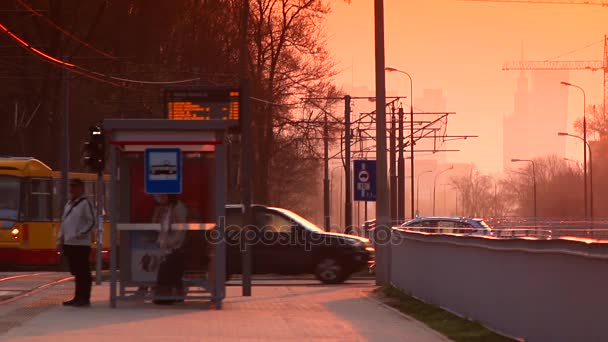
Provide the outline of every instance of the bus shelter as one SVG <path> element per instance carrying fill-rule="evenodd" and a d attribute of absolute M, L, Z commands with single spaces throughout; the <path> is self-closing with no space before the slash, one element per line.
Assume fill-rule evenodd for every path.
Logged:
<path fill-rule="evenodd" d="M 107 136 L 110 153 L 111 186 L 110 193 L 111 222 L 110 289 L 110 306 L 115 307 L 118 300 L 143 300 L 180 301 L 193 299 L 209 300 L 219 309 L 225 296 L 226 249 L 224 237 L 224 221 L 227 186 L 227 151 L 225 140 L 229 123 L 215 120 L 116 119 L 108 119 L 102 123 Z M 167 248 L 161 248 L 161 232 L 181 235 L 179 260 L 167 266 Z M 183 288 L 179 291 L 158 292 L 161 275 L 183 267 L 179 275 Z M 172 198 L 173 203 L 179 203 L 179 215 L 158 215 L 158 209 L 163 207 L 162 199 Z"/>

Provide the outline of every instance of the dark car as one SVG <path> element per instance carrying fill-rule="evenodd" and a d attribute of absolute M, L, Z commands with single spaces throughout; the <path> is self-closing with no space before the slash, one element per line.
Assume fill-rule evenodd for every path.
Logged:
<path fill-rule="evenodd" d="M 368 239 L 350 235 L 326 232 L 309 221 L 293 212 L 285 209 L 256 205 L 252 206 L 255 224 L 245 233 L 243 227 L 243 207 L 239 205 L 227 205 L 226 210 L 227 266 L 227 275 L 241 273 L 242 250 L 246 233 L 251 247 L 253 274 L 314 274 L 316 278 L 324 283 L 333 284 L 340 283 L 348 279 L 351 274 L 368 268 L 373 261 L 374 250 Z"/>
<path fill-rule="evenodd" d="M 446 233 L 472 235 L 494 235 L 493 229 L 482 219 L 478 218 L 452 217 L 424 217 L 411 220 L 402 224 L 400 227 L 411 230 L 434 233 Z"/>

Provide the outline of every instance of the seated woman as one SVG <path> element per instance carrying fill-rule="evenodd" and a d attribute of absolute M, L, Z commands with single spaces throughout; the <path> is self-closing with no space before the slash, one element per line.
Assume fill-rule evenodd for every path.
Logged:
<path fill-rule="evenodd" d="M 186 223 L 187 217 L 187 208 L 182 202 L 178 200 L 177 195 L 159 195 L 158 200 L 159 206 L 155 209 L 153 217 L 153 222 L 161 222 L 161 227 L 158 240 L 162 255 L 157 277 L 157 285 L 155 293 L 156 296 L 184 296 L 184 290 L 182 280 L 185 268 L 185 258 L 184 243 L 186 236 L 187 230 L 181 229 L 172 229 L 172 224 L 177 223 Z M 171 304 L 180 300 L 174 300 L 156 299 L 153 303 L 160 304 Z"/>

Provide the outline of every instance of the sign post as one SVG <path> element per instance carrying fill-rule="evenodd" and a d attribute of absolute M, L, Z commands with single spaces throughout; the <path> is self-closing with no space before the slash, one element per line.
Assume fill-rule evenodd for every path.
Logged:
<path fill-rule="evenodd" d="M 354 187 L 355 191 L 354 198 L 355 201 L 362 201 L 366 202 L 371 201 L 376 201 L 376 160 L 354 160 Z"/>

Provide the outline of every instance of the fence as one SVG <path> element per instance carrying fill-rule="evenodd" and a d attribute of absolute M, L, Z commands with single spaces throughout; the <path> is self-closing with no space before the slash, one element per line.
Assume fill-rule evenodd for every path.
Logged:
<path fill-rule="evenodd" d="M 507 239 L 420 233 L 395 229 L 392 246 L 391 271 L 391 283 L 420 299 L 481 323 L 503 334 L 531 341 L 608 341 L 608 329 L 605 324 L 605 311 L 608 306 L 608 244 L 563 240 Z"/>

